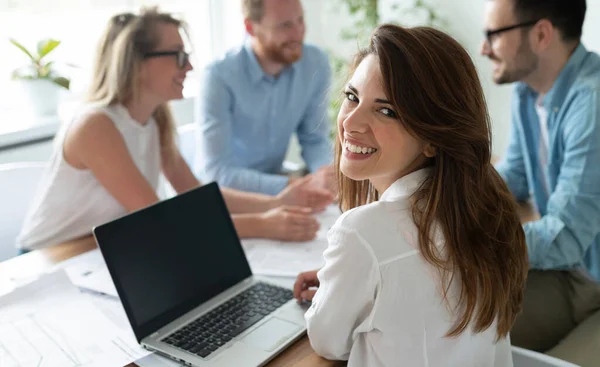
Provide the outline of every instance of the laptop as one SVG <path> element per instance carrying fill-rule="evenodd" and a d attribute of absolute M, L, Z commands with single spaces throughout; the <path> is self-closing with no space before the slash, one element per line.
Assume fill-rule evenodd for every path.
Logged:
<path fill-rule="evenodd" d="M 136 338 L 143 347 L 189 366 L 259 366 L 265 364 L 306 332 L 303 308 L 295 302 L 291 289 L 279 285 L 270 279 L 253 275 L 223 198 L 217 184 L 211 183 L 94 228 L 93 232 Z"/>

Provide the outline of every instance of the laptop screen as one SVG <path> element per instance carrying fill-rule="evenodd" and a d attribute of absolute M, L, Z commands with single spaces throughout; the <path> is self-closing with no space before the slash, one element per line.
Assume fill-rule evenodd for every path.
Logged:
<path fill-rule="evenodd" d="M 138 341 L 223 291 L 252 275 L 251 271 L 217 183 L 212 183 L 151 206 L 95 228 L 94 234 Z"/>

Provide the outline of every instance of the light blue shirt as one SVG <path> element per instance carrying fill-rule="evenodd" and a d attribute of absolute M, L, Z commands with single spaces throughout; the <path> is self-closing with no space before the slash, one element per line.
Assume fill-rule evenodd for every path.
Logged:
<path fill-rule="evenodd" d="M 524 83 L 517 83 L 514 92 L 512 106 L 512 128 L 509 146 L 504 160 L 497 168 L 517 200 L 526 200 L 532 195 L 542 219 L 524 225 L 531 269 L 564 269 L 585 268 L 596 280 L 600 281 L 600 55 L 587 51 L 581 43 L 572 55 L 551 89 L 540 101 L 547 112 L 548 144 L 548 159 L 546 167 L 540 167 L 538 154 L 540 141 L 540 127 L 535 105 L 539 95 Z"/>
<path fill-rule="evenodd" d="M 211 64 L 206 68 L 201 86 L 202 90 L 198 105 L 198 153 L 196 159 L 196 173 L 204 182 L 217 181 L 221 185 L 247 191 L 276 195 L 287 186 L 288 178 L 280 174 L 291 136 L 296 132 L 301 148 L 301 154 L 309 171 L 313 171 L 332 162 L 333 154 L 329 139 L 330 125 L 327 119 L 328 93 L 330 82 L 330 70 L 327 56 L 315 46 L 305 45 L 302 58 L 286 68 L 276 77 L 266 74 L 258 62 L 249 43 L 229 52 L 221 59 Z"/>

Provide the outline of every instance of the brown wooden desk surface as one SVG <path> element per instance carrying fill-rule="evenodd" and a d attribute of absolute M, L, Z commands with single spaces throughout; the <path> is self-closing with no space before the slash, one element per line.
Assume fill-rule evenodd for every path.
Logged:
<path fill-rule="evenodd" d="M 43 271 L 62 261 L 91 250 L 96 247 L 95 243 L 92 237 L 87 237 L 79 240 L 72 241 L 64 244 L 32 252 L 0 263 L 0 277 L 11 276 L 17 277 L 21 274 L 26 273 L 32 269 Z M 304 336 L 269 363 L 267 366 L 331 366 L 342 365 L 342 363 L 325 360 L 314 353 L 309 343 L 308 338 Z M 519 209 L 522 222 L 526 222 L 534 220 L 539 217 L 530 204 L 522 204 Z M 135 364 L 131 364 L 125 367 L 135 367 Z"/>

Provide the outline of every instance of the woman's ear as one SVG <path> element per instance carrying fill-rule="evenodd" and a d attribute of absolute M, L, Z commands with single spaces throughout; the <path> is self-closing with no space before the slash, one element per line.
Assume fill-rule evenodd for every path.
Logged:
<path fill-rule="evenodd" d="M 427 142 L 423 150 L 423 154 L 428 158 L 432 158 L 433 157 L 436 155 L 436 150 L 434 146 Z"/>

